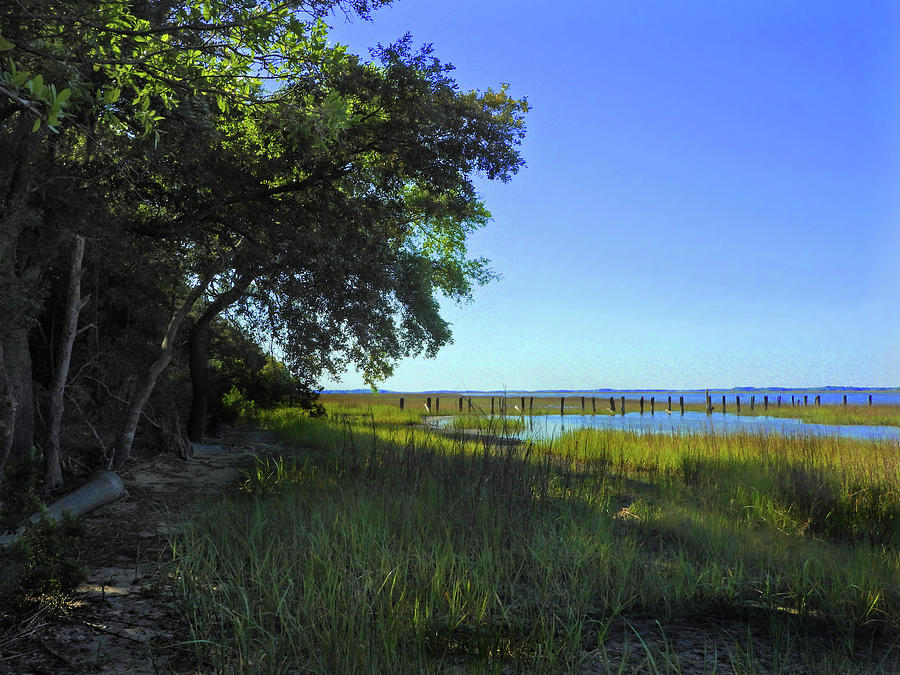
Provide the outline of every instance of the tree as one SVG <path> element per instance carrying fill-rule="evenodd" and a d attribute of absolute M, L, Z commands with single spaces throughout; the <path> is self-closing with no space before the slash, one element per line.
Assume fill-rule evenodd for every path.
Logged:
<path fill-rule="evenodd" d="M 54 231 L 61 243 L 73 233 L 139 251 L 145 262 L 133 271 L 171 289 L 165 334 L 132 387 L 116 443 L 115 466 L 127 462 L 138 422 L 158 379 L 177 351 L 179 331 L 192 324 L 190 352 L 196 405 L 202 406 L 208 328 L 225 312 L 259 336 L 277 341 L 294 376 L 310 391 L 323 373 L 337 373 L 352 362 L 373 382 L 388 375 L 397 358 L 420 352 L 431 355 L 451 338 L 449 328 L 438 312 L 437 292 L 462 300 L 493 275 L 485 260 L 468 258 L 465 238 L 491 217 L 473 187 L 476 174 L 507 181 L 523 164 L 518 152 L 528 103 L 510 98 L 506 89 L 462 92 L 429 48 L 412 50 L 410 37 L 374 51 L 374 62 L 365 62 L 328 43 L 326 28 L 318 19 L 335 6 L 366 15 L 379 1 L 240 4 L 205 0 L 177 3 L 127 2 L 104 5 L 33 0 L 4 10 L 0 48 L 11 54 L 0 76 L 0 142 L 14 160 L 0 178 L 5 201 L 0 212 L 0 283 L 11 290 L 3 309 L 17 306 L 18 327 L 0 339 L 13 398 L 30 410 L 29 395 L 15 386 L 30 380 L 27 337 L 42 302 L 40 284 L 46 261 L 29 276 L 36 232 Z M 47 217 L 55 203 L 34 187 L 49 176 L 65 188 L 60 192 L 102 211 L 102 217 L 63 228 Z M 27 446 L 31 423 L 17 411 L 15 449 Z M 191 423 L 193 436 L 201 435 L 204 415 L 198 410 Z M 99 207 L 87 195 L 103 196 Z"/>
<path fill-rule="evenodd" d="M 317 19 L 336 6 L 365 17 L 381 0 L 238 3 L 201 0 L 182 2 L 145 1 L 98 4 L 92 0 L 24 0 L 0 5 L 0 152 L 6 160 L 0 170 L 0 311 L 14 319 L 1 334 L 4 373 L 15 419 L 9 426 L 10 453 L 22 454 L 31 447 L 33 436 L 33 399 L 28 334 L 41 307 L 41 282 L 59 242 L 82 230 L 87 219 L 68 233 L 50 218 L 48 205 L 58 193 L 47 189 L 65 183 L 68 195 L 93 191 L 97 174 L 83 170 L 99 160 L 116 168 L 127 182 L 132 169 L 121 141 L 142 133 L 158 139 L 157 125 L 190 97 L 203 95 L 224 112 L 268 100 L 262 83 L 267 77 L 302 77 L 307 65 L 303 52 L 322 44 L 324 31 Z"/>
<path fill-rule="evenodd" d="M 222 164 L 212 167 L 222 191 L 187 220 L 195 224 L 208 217 L 241 241 L 244 250 L 233 273 L 241 281 L 208 305 L 192 334 L 191 350 L 195 389 L 190 435 L 197 440 L 202 432 L 205 327 L 213 317 L 241 297 L 246 315 L 260 317 L 259 331 L 275 336 L 294 369 L 313 385 L 324 372 L 337 373 L 349 362 L 364 370 L 372 382 L 388 375 L 395 359 L 422 351 L 432 354 L 451 337 L 433 296 L 438 291 L 460 300 L 470 297 L 472 286 L 492 278 L 486 261 L 468 259 L 465 237 L 491 217 L 475 194 L 472 177 L 479 169 L 491 178 L 508 179 L 522 163 L 514 148 L 523 130 L 521 116 L 527 105 L 500 92 L 458 92 L 447 68 L 431 56 L 430 49 L 414 52 L 407 37 L 396 45 L 378 50 L 379 65 L 349 60 L 334 72 L 325 72 L 313 110 L 328 110 L 327 133 L 308 135 L 311 91 L 295 89 L 274 106 L 224 132 Z M 203 193 L 199 185 L 191 184 L 190 194 Z"/>

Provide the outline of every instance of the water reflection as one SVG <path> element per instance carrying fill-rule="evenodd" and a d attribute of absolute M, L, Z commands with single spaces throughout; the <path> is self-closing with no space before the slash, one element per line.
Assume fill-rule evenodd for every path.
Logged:
<path fill-rule="evenodd" d="M 562 432 L 583 428 L 625 430 L 641 434 L 706 433 L 726 434 L 731 433 L 748 433 L 814 436 L 837 436 L 860 439 L 877 440 L 893 439 L 900 441 L 900 428 L 888 426 L 850 425 L 834 425 L 805 423 L 798 419 L 763 416 L 748 416 L 718 413 L 710 415 L 701 412 L 646 414 L 642 415 L 636 412 L 623 415 L 539 415 L 520 417 L 508 416 L 509 420 L 524 420 L 526 427 L 522 432 L 506 434 L 523 438 L 548 439 L 559 436 Z M 433 423 L 439 427 L 450 426 L 453 417 L 432 418 Z M 502 426 L 502 421 L 498 421 L 497 427 Z"/>

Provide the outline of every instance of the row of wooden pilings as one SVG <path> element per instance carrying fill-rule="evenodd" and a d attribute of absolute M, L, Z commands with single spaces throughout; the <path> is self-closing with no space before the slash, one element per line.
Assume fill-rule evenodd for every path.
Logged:
<path fill-rule="evenodd" d="M 509 397 L 490 397 L 490 414 L 495 415 L 495 399 L 498 404 L 500 414 L 507 415 Z M 610 396 L 607 411 L 614 414 L 626 414 L 626 396 L 620 396 L 619 410 L 616 409 L 616 397 Z M 529 414 L 533 412 L 534 396 L 521 396 L 519 406 L 514 404 L 515 414 L 524 414 L 527 398 Z M 432 411 L 432 397 L 426 397 L 426 410 L 437 414 L 440 410 L 440 397 L 434 397 L 434 407 Z M 791 395 L 791 406 L 809 406 L 809 395 L 804 394 L 801 401 L 800 396 Z M 706 411 L 709 415 L 716 410 L 712 398 L 707 390 L 706 397 Z M 589 397 L 592 412 L 597 413 L 597 397 Z M 645 407 L 645 396 L 639 398 L 639 412 L 644 415 Z M 655 414 L 655 397 L 651 396 L 649 400 L 650 414 Z M 566 397 L 560 397 L 560 415 L 565 415 L 565 407 Z M 735 395 L 736 412 L 741 412 L 741 395 Z M 665 412 L 672 413 L 672 396 L 668 396 Z M 763 395 L 763 410 L 769 410 L 769 395 Z M 463 412 L 465 397 L 458 397 L 458 412 Z M 580 396 L 581 412 L 586 411 L 586 403 L 588 397 Z M 722 395 L 721 412 L 727 412 L 727 404 L 726 395 Z M 751 412 L 756 408 L 755 395 L 751 395 L 749 405 Z M 681 415 L 685 412 L 683 396 L 679 396 L 679 407 Z M 474 410 L 472 397 L 468 397 L 467 408 L 470 413 Z M 821 395 L 814 395 L 814 406 L 821 406 Z M 782 395 L 777 395 L 775 403 L 776 407 L 782 407 Z M 401 410 L 405 408 L 405 397 L 400 397 L 399 406 Z M 843 395 L 843 405 L 847 407 L 847 395 Z M 868 397 L 868 406 L 873 404 L 871 393 Z"/>

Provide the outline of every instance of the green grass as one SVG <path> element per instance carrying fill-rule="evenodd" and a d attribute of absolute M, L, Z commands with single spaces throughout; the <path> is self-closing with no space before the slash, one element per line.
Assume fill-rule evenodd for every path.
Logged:
<path fill-rule="evenodd" d="M 770 406 L 769 410 L 761 413 L 758 407 L 754 410 L 754 414 L 765 414 L 770 416 L 796 418 L 805 422 L 838 425 L 858 425 L 900 426 L 900 406 L 894 405 L 828 405 L 824 406 L 790 406 L 774 407 Z M 742 408 L 742 414 L 749 414 L 749 410 Z"/>
<path fill-rule="evenodd" d="M 522 418 L 469 414 L 455 415 L 446 428 L 461 430 L 472 430 L 500 436 L 519 433 L 525 430 L 526 424 Z"/>
<path fill-rule="evenodd" d="M 238 494 L 216 503 L 172 544 L 199 670 L 249 672 L 399 672 L 494 671 L 566 672 L 588 667 L 613 671 L 690 672 L 691 666 L 665 636 L 665 628 L 712 614 L 718 622 L 746 627 L 741 640 L 720 639 L 715 661 L 723 671 L 892 671 L 899 664 L 895 648 L 900 634 L 899 445 L 846 440 L 758 436 L 655 436 L 581 430 L 543 444 L 493 445 L 486 434 L 473 441 L 432 433 L 416 425 L 414 412 L 398 419 L 394 406 L 351 409 L 334 404 L 327 419 L 313 421 L 290 410 L 262 412 L 260 423 L 305 449 L 287 457 L 259 459 Z M 635 628 L 649 617 L 658 621 L 660 638 Z"/>
<path fill-rule="evenodd" d="M 560 397 L 534 396 L 463 396 L 462 411 L 459 406 L 460 394 L 427 395 L 421 394 L 403 394 L 405 411 L 399 409 L 400 394 L 378 394 L 324 394 L 320 399 L 328 410 L 348 409 L 366 410 L 370 408 L 381 411 L 386 415 L 391 411 L 419 417 L 432 414 L 449 415 L 461 414 L 479 417 L 502 414 L 504 410 L 508 416 L 556 414 L 560 412 Z M 806 422 L 828 424 L 854 424 L 900 426 L 900 406 L 880 404 L 868 405 L 799 405 L 802 397 L 797 398 L 798 405 L 792 406 L 788 398 L 777 406 L 777 396 L 769 395 L 769 407 L 765 409 L 762 395 L 757 395 L 753 410 L 750 409 L 750 397 L 745 394 L 741 396 L 741 414 L 796 418 Z M 584 397 L 584 408 L 581 395 L 565 397 L 563 410 L 565 414 L 610 414 L 609 397 Z M 626 411 L 630 413 L 640 411 L 640 398 L 627 398 L 625 402 Z M 726 397 L 727 413 L 737 413 L 735 394 L 730 393 Z M 668 404 L 666 398 L 659 398 L 654 401 L 655 412 L 663 412 Z M 710 398 L 715 411 L 721 412 L 722 406 L 721 394 L 715 394 Z M 706 410 L 706 405 L 689 403 L 684 406 L 685 411 L 697 412 Z M 644 412 L 649 413 L 651 409 L 651 397 L 644 397 Z M 615 396 L 614 401 L 616 413 L 621 413 L 621 397 Z M 672 402 L 672 411 L 680 411 L 677 395 Z M 431 407 L 426 410 L 426 402 L 431 399 Z M 813 395 L 808 395 L 811 403 L 815 400 Z"/>

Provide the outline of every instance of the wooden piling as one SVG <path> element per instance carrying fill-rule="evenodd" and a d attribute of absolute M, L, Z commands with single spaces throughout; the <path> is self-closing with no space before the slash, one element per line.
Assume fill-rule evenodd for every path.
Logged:
<path fill-rule="evenodd" d="M 723 415 L 727 410 L 726 397 L 724 394 L 722 397 L 722 409 Z"/>
<path fill-rule="evenodd" d="M 808 406 L 808 395 L 804 395 L 803 398 L 804 403 L 803 404 L 804 406 Z"/>
<path fill-rule="evenodd" d="M 495 404 L 494 397 L 491 397 L 491 416 L 494 416 L 495 412 Z"/>
<path fill-rule="evenodd" d="M 684 397 L 680 395 L 679 399 L 680 411 L 681 415 L 684 415 Z"/>
<path fill-rule="evenodd" d="M 525 398 L 523 395 L 521 398 L 520 404 L 521 402 L 521 413 L 524 414 L 525 410 Z"/>
<path fill-rule="evenodd" d="M 768 410 L 768 395 L 765 395 L 764 398 L 764 410 Z"/>
<path fill-rule="evenodd" d="M 755 406 L 755 395 L 752 395 L 750 401 L 750 410 L 753 411 Z"/>
<path fill-rule="evenodd" d="M 463 409 L 464 400 L 462 396 L 459 397 L 458 406 L 458 410 L 460 413 L 464 410 Z"/>
<path fill-rule="evenodd" d="M 870 393 L 868 396 L 868 405 L 871 406 L 873 405 L 872 396 Z"/>
<path fill-rule="evenodd" d="M 650 401 L 650 405 L 651 415 L 654 415 L 655 411 L 655 397 L 651 397 Z"/>
<path fill-rule="evenodd" d="M 815 404 L 818 408 L 821 404 L 821 399 L 820 395 L 816 395 L 815 400 Z"/>
<path fill-rule="evenodd" d="M 667 409 L 670 413 L 671 411 L 672 397 L 670 396 L 668 396 L 667 401 Z"/>
<path fill-rule="evenodd" d="M 565 397 L 561 397 L 560 400 L 560 416 L 564 416 Z"/>
<path fill-rule="evenodd" d="M 741 411 L 741 400 L 739 395 L 737 395 L 736 398 L 736 408 L 738 413 L 742 412 Z"/>
<path fill-rule="evenodd" d="M 399 400 L 399 406 L 401 410 L 404 410 L 404 397 L 401 397 Z"/>
<path fill-rule="evenodd" d="M 431 397 L 427 397 L 426 408 L 430 414 L 431 411 L 431 404 L 432 400 Z"/>
<path fill-rule="evenodd" d="M 585 397 L 583 396 L 581 396 L 581 409 L 583 413 L 585 409 Z"/>
<path fill-rule="evenodd" d="M 621 415 L 625 415 L 626 412 L 625 407 L 625 396 L 621 396 Z"/>
<path fill-rule="evenodd" d="M 591 396 L 592 410 L 593 411 L 591 412 L 596 413 L 596 397 Z"/>
<path fill-rule="evenodd" d="M 644 396 L 641 396 L 639 401 L 640 409 L 640 414 L 643 415 L 644 413 Z"/>
<path fill-rule="evenodd" d="M 612 395 L 609 399 L 609 407 L 612 413 L 616 413 L 615 399 Z"/>
<path fill-rule="evenodd" d="M 847 394 L 843 395 L 843 406 L 847 406 Z"/>
<path fill-rule="evenodd" d="M 532 396 L 530 397 L 529 398 L 529 412 L 531 412 L 533 411 L 533 407 L 534 397 Z"/>
<path fill-rule="evenodd" d="M 781 402 L 782 398 L 779 394 L 779 396 L 777 396 L 777 407 L 781 408 Z"/>
<path fill-rule="evenodd" d="M 435 400 L 435 413 L 437 414 L 439 411 L 440 401 L 439 397 L 436 397 Z"/>
<path fill-rule="evenodd" d="M 472 397 L 468 397 L 468 402 L 467 400 L 468 406 L 468 411 L 471 412 L 473 411 Z"/>

